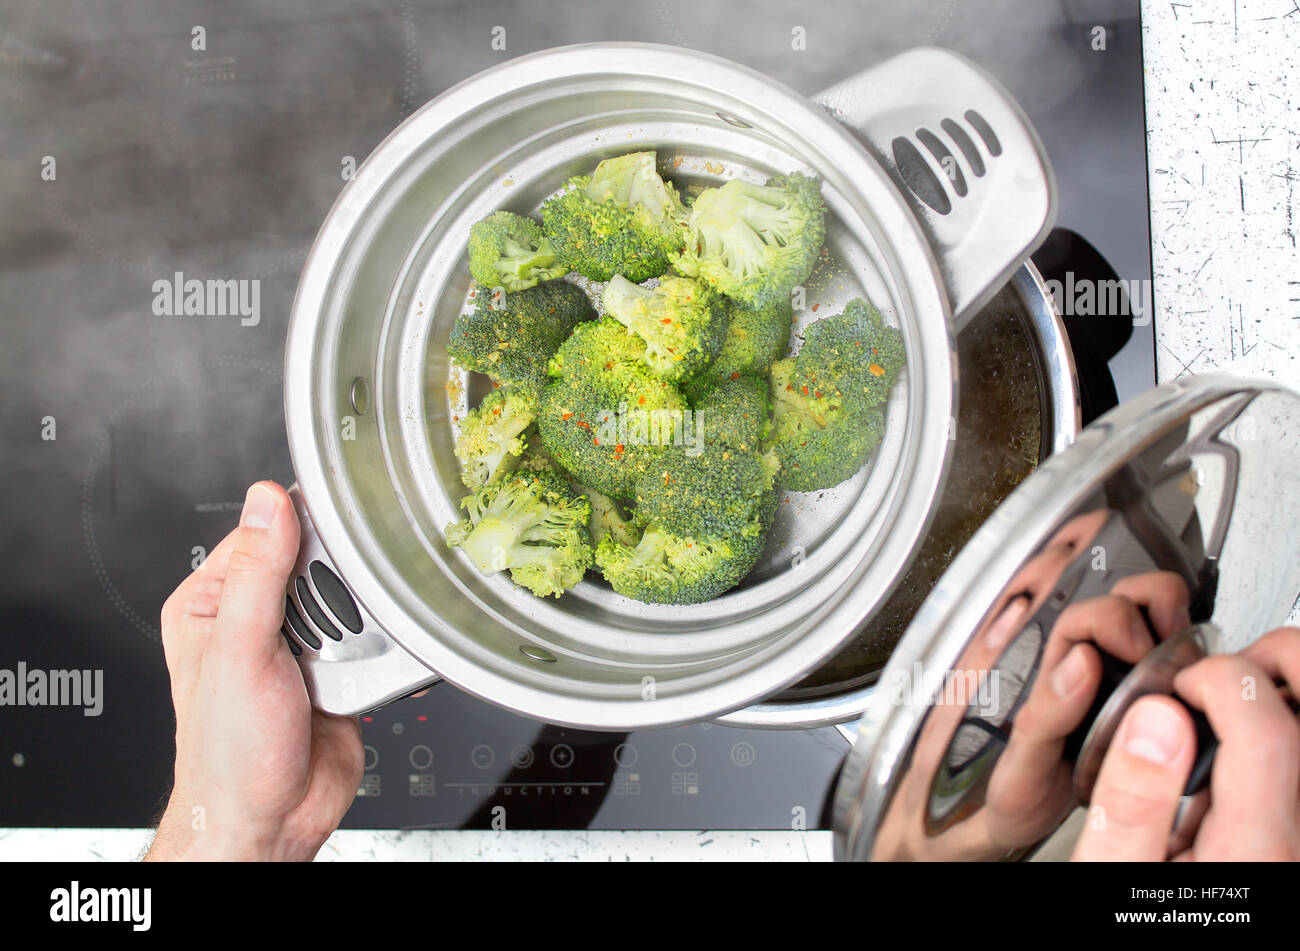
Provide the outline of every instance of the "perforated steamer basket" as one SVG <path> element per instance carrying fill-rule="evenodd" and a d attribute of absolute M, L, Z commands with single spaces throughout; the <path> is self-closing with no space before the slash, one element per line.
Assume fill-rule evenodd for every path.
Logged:
<path fill-rule="evenodd" d="M 315 705 L 336 714 L 370 709 L 440 679 L 537 720 L 592 729 L 626 730 L 712 718 L 744 707 L 804 675 L 850 636 L 907 567 L 943 489 L 955 406 L 954 333 L 1014 272 L 1051 227 L 1056 191 L 1040 144 L 1016 105 L 982 71 L 952 53 L 922 49 L 887 62 L 825 93 L 819 105 L 748 69 L 692 50 L 636 44 L 597 44 L 556 49 L 511 61 L 456 86 L 413 115 L 374 151 L 336 201 L 305 264 L 290 320 L 284 396 L 304 544 L 289 594 L 288 625 Z M 869 297 L 904 336 L 908 365 L 887 406 L 886 435 L 872 465 L 847 484 L 783 503 L 764 561 L 741 587 L 708 604 L 682 607 L 637 604 L 590 580 L 559 599 L 539 600 L 511 583 L 506 573 L 485 577 L 443 538 L 464 493 L 453 452 L 454 426 L 472 387 L 451 369 L 443 346 L 468 291 L 465 242 L 471 223 L 500 207 L 528 214 L 574 174 L 588 171 L 603 157 L 654 148 L 663 172 L 683 187 L 798 170 L 821 177 L 828 209 L 827 257 L 804 291 L 823 316 L 856 296 Z M 946 129 L 946 120 L 965 123 L 949 148 L 926 157 L 911 143 L 920 129 Z"/>

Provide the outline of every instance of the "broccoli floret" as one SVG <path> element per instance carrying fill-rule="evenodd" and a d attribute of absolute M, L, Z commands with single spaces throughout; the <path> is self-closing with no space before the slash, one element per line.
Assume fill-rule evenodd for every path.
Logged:
<path fill-rule="evenodd" d="M 902 340 L 897 330 L 883 326 L 879 313 L 866 302 L 856 301 L 847 306 L 843 314 L 818 321 L 809 328 L 803 348 L 795 358 L 778 362 L 773 368 L 770 383 L 775 415 L 769 443 L 782 465 L 776 482 L 784 489 L 805 492 L 831 488 L 852 477 L 864 466 L 883 438 L 884 420 L 882 407 L 906 360 Z"/>
<path fill-rule="evenodd" d="M 757 376 L 738 375 L 733 378 L 722 381 L 704 391 L 693 403 L 697 417 L 701 420 L 705 444 L 726 446 L 739 450 L 757 450 L 770 434 L 772 412 L 770 391 L 767 381 Z"/>
<path fill-rule="evenodd" d="M 579 484 L 575 486 L 575 492 L 586 496 L 591 506 L 591 516 L 589 528 L 593 546 L 597 545 L 606 538 L 610 538 L 618 544 L 635 545 L 639 534 L 631 518 L 627 515 L 618 501 L 587 486 Z"/>
<path fill-rule="evenodd" d="M 655 168 L 655 152 L 639 152 L 602 161 L 590 177 L 578 176 L 570 180 L 563 192 L 545 202 L 541 210 L 545 233 L 561 263 L 595 281 L 607 281 L 618 273 L 637 283 L 667 272 L 670 256 L 682 249 L 685 212 L 671 184 L 662 181 Z"/>
<path fill-rule="evenodd" d="M 526 446 L 526 434 L 536 419 L 537 404 L 535 396 L 528 392 L 512 388 L 500 388 L 490 393 L 477 408 L 470 411 L 461 423 L 460 433 L 455 444 L 455 454 L 462 464 L 462 479 L 468 488 L 477 489 L 503 474 L 517 468 Z"/>
<path fill-rule="evenodd" d="M 639 286 L 616 274 L 604 290 L 602 301 L 606 311 L 645 342 L 644 360 L 656 376 L 675 381 L 689 380 L 712 363 L 721 351 L 728 329 L 727 310 L 720 297 L 690 279 L 666 276 L 652 289 Z"/>
<path fill-rule="evenodd" d="M 783 297 L 762 307 L 751 307 L 740 302 L 728 300 L 729 318 L 728 332 L 718 357 L 708 368 L 683 386 L 687 396 L 694 402 L 717 383 L 748 375 L 766 378 L 772 365 L 788 352 L 793 318 L 790 298 Z"/>
<path fill-rule="evenodd" d="M 567 480 L 569 476 L 546 448 L 539 433 L 535 429 L 529 435 L 523 452 L 520 458 L 518 468 L 534 472 L 551 472 L 563 475 Z"/>
<path fill-rule="evenodd" d="M 636 543 L 622 543 L 607 537 L 596 547 L 596 563 L 606 580 L 617 593 L 643 602 L 667 604 L 693 604 L 709 601 L 731 589 L 749 574 L 762 556 L 776 508 L 775 494 L 767 492 L 764 506 L 755 519 L 739 532 L 729 536 L 696 538 L 675 535 L 653 524 L 647 526 Z"/>
<path fill-rule="evenodd" d="M 499 211 L 472 225 L 468 246 L 470 271 L 475 280 L 488 289 L 502 288 L 507 292 L 523 291 L 541 282 L 563 277 L 569 269 L 558 262 L 556 256 L 540 225 L 533 220 L 505 211 Z"/>
<path fill-rule="evenodd" d="M 500 384 L 521 386 L 536 389 L 546 382 L 548 361 L 576 325 L 595 316 L 586 294 L 578 286 L 557 279 L 523 291 L 496 296 L 483 292 L 476 297 L 474 310 L 457 318 L 447 348 L 449 355 L 464 368 L 486 374 Z"/>
<path fill-rule="evenodd" d="M 721 293 L 755 307 L 773 303 L 810 277 L 825 237 L 825 208 L 818 179 L 796 174 L 772 177 L 762 186 L 738 179 L 700 193 L 690 210 L 684 251 L 673 258 L 673 264 L 684 274 L 697 277 Z"/>
<path fill-rule="evenodd" d="M 636 484 L 635 508 L 638 518 L 674 534 L 695 537 L 732 535 L 742 530 L 766 504 L 765 497 L 773 487 L 772 473 L 758 452 L 734 449 L 721 445 L 711 445 L 694 454 L 676 447 L 661 454 L 656 463 Z"/>
<path fill-rule="evenodd" d="M 818 399 L 829 396 L 841 399 L 860 409 L 875 407 L 885 402 L 899 374 L 907 363 L 901 334 L 896 330 L 885 326 L 879 311 L 867 301 L 856 299 L 848 303 L 840 315 L 819 320 L 808 327 L 796 361 L 793 384 L 800 393 L 805 388 Z"/>
<path fill-rule="evenodd" d="M 557 596 L 577 584 L 594 561 L 588 527 L 591 511 L 587 500 L 571 493 L 567 480 L 555 473 L 520 472 L 486 485 L 460 502 L 468 517 L 446 528 L 448 546 L 462 548 L 483 575 L 509 569 L 513 581 L 540 597 Z"/>
<path fill-rule="evenodd" d="M 632 496 L 636 482 L 682 428 L 686 401 L 673 384 L 655 377 L 644 363 L 645 344 L 616 321 L 609 318 L 580 325 L 557 352 L 550 365 L 554 380 L 541 391 L 537 426 L 547 449 L 578 481 L 614 498 L 625 499 Z"/>

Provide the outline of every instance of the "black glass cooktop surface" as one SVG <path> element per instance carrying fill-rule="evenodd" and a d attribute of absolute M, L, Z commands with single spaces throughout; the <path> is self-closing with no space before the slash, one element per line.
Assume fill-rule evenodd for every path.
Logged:
<path fill-rule="evenodd" d="M 262 477 L 292 482 L 281 401 L 281 362 L 289 307 L 304 254 L 349 171 L 413 109 L 462 79 L 503 59 L 556 45 L 605 39 L 677 43 L 739 60 L 809 95 L 891 54 L 922 43 L 952 47 L 986 66 L 1018 96 L 1045 140 L 1060 182 L 1060 229 L 1037 259 L 1049 277 L 1087 268 L 1150 284 L 1140 25 L 1136 0 L 965 0 L 925 4 L 836 0 L 810 5 L 777 0 L 659 3 L 329 0 L 119 2 L 0 0 L 0 294 L 4 319 L 0 547 L 0 670 L 91 670 L 102 678 L 96 717 L 78 708 L 0 706 L 0 826 L 140 826 L 152 820 L 166 791 L 173 749 L 169 688 L 159 640 L 158 611 L 167 594 L 235 523 L 246 485 Z M 848 742 L 834 729 L 776 734 L 707 725 L 625 735 L 590 734 L 529 722 L 440 684 L 422 699 L 398 702 L 364 719 L 368 769 L 345 825 L 360 827 L 490 827 L 508 806 L 510 828 L 815 828 Z M 1093 414 L 1155 382 L 1151 328 L 1145 320 L 1102 323 L 1075 318 L 1070 325 Z M 171 292 L 187 278 L 243 281 L 223 316 L 186 315 Z"/>

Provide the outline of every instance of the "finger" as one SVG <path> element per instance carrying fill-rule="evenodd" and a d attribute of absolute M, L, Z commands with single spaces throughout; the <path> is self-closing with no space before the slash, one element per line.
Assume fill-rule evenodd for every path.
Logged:
<path fill-rule="evenodd" d="M 1066 739 L 1085 717 L 1100 683 L 1102 672 L 1100 657 L 1088 644 L 1075 644 L 1053 670 L 1040 674 L 1027 701 L 1017 713 L 1007 747 L 998 763 L 990 788 L 990 801 L 996 800 L 999 810 L 1011 814 L 1031 812 L 1051 798 L 1061 796 L 1061 784 L 1069 779 L 1061 774 L 1062 756 Z"/>
<path fill-rule="evenodd" d="M 1150 631 L 1137 606 L 1127 598 L 1114 595 L 1106 595 L 1072 605 L 1061 614 L 1051 632 L 1049 643 L 1044 653 L 1043 669 L 1050 671 L 1057 665 L 1075 643 L 1089 641 L 1111 654 L 1130 663 L 1136 663 L 1155 645 Z"/>
<path fill-rule="evenodd" d="M 228 564 L 230 551 L 233 549 L 238 532 L 238 528 L 225 536 L 200 564 L 195 572 L 204 572 L 209 576 L 224 580 Z"/>
<path fill-rule="evenodd" d="M 1076 846 L 1073 858 L 1085 861 L 1163 861 L 1166 857 L 1170 834 L 1182 792 L 1188 779 L 1195 750 L 1195 733 L 1190 714 L 1177 700 L 1162 696 L 1148 696 L 1137 700 L 1125 715 L 1104 760 L 1090 803 L 1090 819 Z"/>
<path fill-rule="evenodd" d="M 1124 597 L 1145 608 L 1158 637 L 1162 640 L 1189 627 L 1191 623 L 1189 610 L 1190 596 L 1187 585 L 1182 577 L 1173 572 L 1161 571 L 1127 577 L 1116 583 L 1112 589 L 1111 594 Z"/>
<path fill-rule="evenodd" d="M 1066 738 L 1083 721 L 1099 686 L 1102 674 L 1101 658 L 1088 642 L 1133 663 L 1154 645 L 1145 622 L 1132 602 L 1119 596 L 1105 596 L 1081 602 L 1063 612 L 1053 629 L 1029 697 L 1016 714 L 1008 745 L 995 775 L 1001 808 L 1011 811 L 1030 808 L 1062 782 L 1058 775 Z"/>
<path fill-rule="evenodd" d="M 235 535 L 234 531 L 223 539 L 194 571 L 189 574 L 166 600 L 161 611 L 161 636 L 165 657 L 172 680 L 176 681 L 183 668 L 189 667 L 200 654 L 211 632 L 221 597 L 227 561 Z"/>
<path fill-rule="evenodd" d="M 1300 628 L 1280 628 L 1265 635 L 1241 652 L 1242 656 L 1257 664 L 1275 681 L 1285 681 L 1290 688 L 1293 697 L 1300 698 Z"/>
<path fill-rule="evenodd" d="M 162 635 L 165 649 L 173 636 L 179 636 L 183 629 L 190 639 L 197 633 L 206 634 L 212 625 L 194 625 L 193 621 L 209 621 L 216 616 L 230 551 L 233 547 L 237 532 L 230 532 L 181 583 L 162 606 Z"/>
<path fill-rule="evenodd" d="M 1300 773 L 1300 723 L 1284 701 L 1266 669 L 1242 655 L 1218 655 L 1206 659 L 1178 673 L 1173 686 L 1188 703 L 1204 712 L 1219 742 L 1211 775 L 1212 816 L 1216 825 L 1234 829 L 1233 844 L 1245 855 L 1262 854 L 1295 827 Z"/>
<path fill-rule="evenodd" d="M 1021 631 L 1030 612 L 1031 602 L 1029 596 L 1022 594 L 1011 599 L 996 615 L 983 634 L 984 647 L 996 656 L 1002 652 L 1016 635 Z"/>
<path fill-rule="evenodd" d="M 249 488 L 239 526 L 227 558 L 225 579 L 211 643 L 221 649 L 247 654 L 251 663 L 265 662 L 284 646 L 279 630 L 283 623 L 287 582 L 296 561 L 299 543 L 298 521 L 287 493 L 274 482 L 260 482 Z"/>

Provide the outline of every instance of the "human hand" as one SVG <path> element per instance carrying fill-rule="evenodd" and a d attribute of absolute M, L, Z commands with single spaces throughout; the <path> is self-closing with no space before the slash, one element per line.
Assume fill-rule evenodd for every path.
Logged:
<path fill-rule="evenodd" d="M 1239 654 L 1211 656 L 1183 670 L 1175 678 L 1175 690 L 1187 703 L 1204 713 L 1220 742 L 1211 773 L 1209 806 L 1190 844 L 1172 857 L 1182 861 L 1295 861 L 1300 857 L 1300 723 L 1276 682 L 1284 682 L 1294 697 L 1300 684 L 1300 629 L 1288 628 L 1271 632 Z M 1075 860 L 1161 861 L 1169 854 L 1172 824 L 1197 751 L 1192 719 L 1185 708 L 1170 697 L 1149 696 L 1137 701 L 1125 716 L 1100 771 L 1091 803 L 1098 821 L 1088 821 L 1074 851 Z"/>
<path fill-rule="evenodd" d="M 193 859 L 224 860 L 309 860 L 333 831 L 351 803 L 363 772 L 364 757 L 358 720 L 324 715 L 311 707 L 301 672 L 279 630 L 284 618 L 286 585 L 300 546 L 298 521 L 287 493 L 272 481 L 250 487 L 239 525 L 171 595 L 162 609 L 162 636 L 177 721 L 175 778 L 171 797 L 146 860 Z"/>

